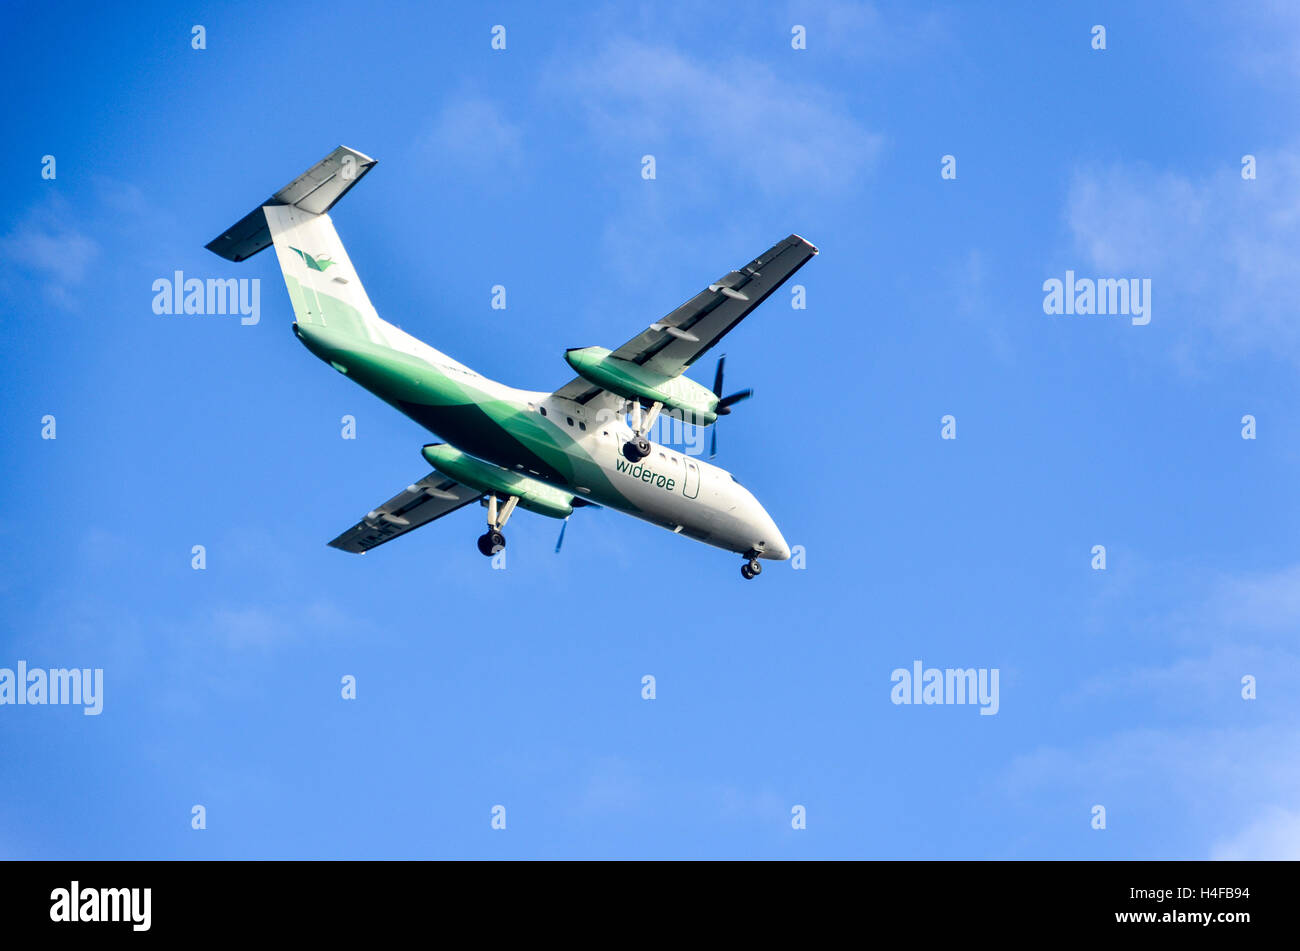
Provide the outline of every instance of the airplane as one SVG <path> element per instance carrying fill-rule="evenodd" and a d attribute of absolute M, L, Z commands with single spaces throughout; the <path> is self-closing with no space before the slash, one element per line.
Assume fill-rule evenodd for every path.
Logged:
<path fill-rule="evenodd" d="M 776 524 L 752 494 L 728 471 L 645 437 L 664 410 L 698 425 L 712 425 L 753 390 L 722 395 L 724 357 L 718 361 L 712 390 L 682 375 L 819 250 L 793 233 L 739 270 L 732 271 L 613 351 L 597 346 L 569 349 L 564 357 L 577 376 L 554 392 L 519 390 L 485 377 L 378 317 L 327 212 L 376 164 L 375 159 L 341 145 L 205 246 L 228 261 L 242 262 L 273 244 L 294 311 L 293 333 L 310 352 L 446 442 L 425 445 L 421 453 L 433 470 L 372 511 L 328 544 L 345 552 L 363 553 L 474 502 L 486 507 L 487 530 L 478 540 L 479 551 L 490 557 L 505 549 L 503 529 L 517 507 L 564 521 L 579 507 L 593 505 L 616 510 L 744 557 L 741 573 L 748 580 L 761 574 L 761 560 L 788 560 L 791 551 Z"/>

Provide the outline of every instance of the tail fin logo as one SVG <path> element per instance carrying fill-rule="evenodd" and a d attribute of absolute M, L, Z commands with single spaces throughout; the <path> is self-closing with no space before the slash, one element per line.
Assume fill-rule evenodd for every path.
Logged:
<path fill-rule="evenodd" d="M 322 255 L 314 257 L 294 247 L 289 248 L 299 255 L 310 269 L 323 272 L 334 263 L 329 255 Z"/>

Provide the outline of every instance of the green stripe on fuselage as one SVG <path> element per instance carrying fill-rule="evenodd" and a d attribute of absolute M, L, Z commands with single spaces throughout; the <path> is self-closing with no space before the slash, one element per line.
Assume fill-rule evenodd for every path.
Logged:
<path fill-rule="evenodd" d="M 329 324 L 295 324 L 294 330 L 307 349 L 448 443 L 472 455 L 510 469 L 521 466 L 550 482 L 569 488 L 580 485 L 590 490 L 592 499 L 633 513 L 639 509 L 617 490 L 603 469 L 567 430 L 530 409 L 525 402 L 503 399 L 473 384 L 476 378 L 460 371 L 444 371 L 421 358 L 374 343 L 365 337 Z M 333 299 L 318 295 L 322 301 Z"/>

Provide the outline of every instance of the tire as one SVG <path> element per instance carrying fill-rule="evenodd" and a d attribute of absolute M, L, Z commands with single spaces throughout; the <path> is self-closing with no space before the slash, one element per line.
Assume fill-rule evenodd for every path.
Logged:
<path fill-rule="evenodd" d="M 478 550 L 486 557 L 490 557 L 505 548 L 505 538 L 500 532 L 490 531 L 478 538 L 477 543 Z"/>

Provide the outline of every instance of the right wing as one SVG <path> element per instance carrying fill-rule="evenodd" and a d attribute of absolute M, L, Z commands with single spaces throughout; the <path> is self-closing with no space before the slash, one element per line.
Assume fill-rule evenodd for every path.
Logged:
<path fill-rule="evenodd" d="M 730 272 L 614 351 L 612 355 L 668 377 L 678 377 L 818 252 L 817 248 L 801 236 L 792 234 L 737 271 Z M 555 396 L 585 404 L 606 391 L 579 376 L 555 392 Z"/>
<path fill-rule="evenodd" d="M 455 481 L 436 470 L 365 516 L 362 520 L 330 542 L 329 546 L 353 553 L 364 553 L 375 547 L 478 500 L 484 494 Z"/>

